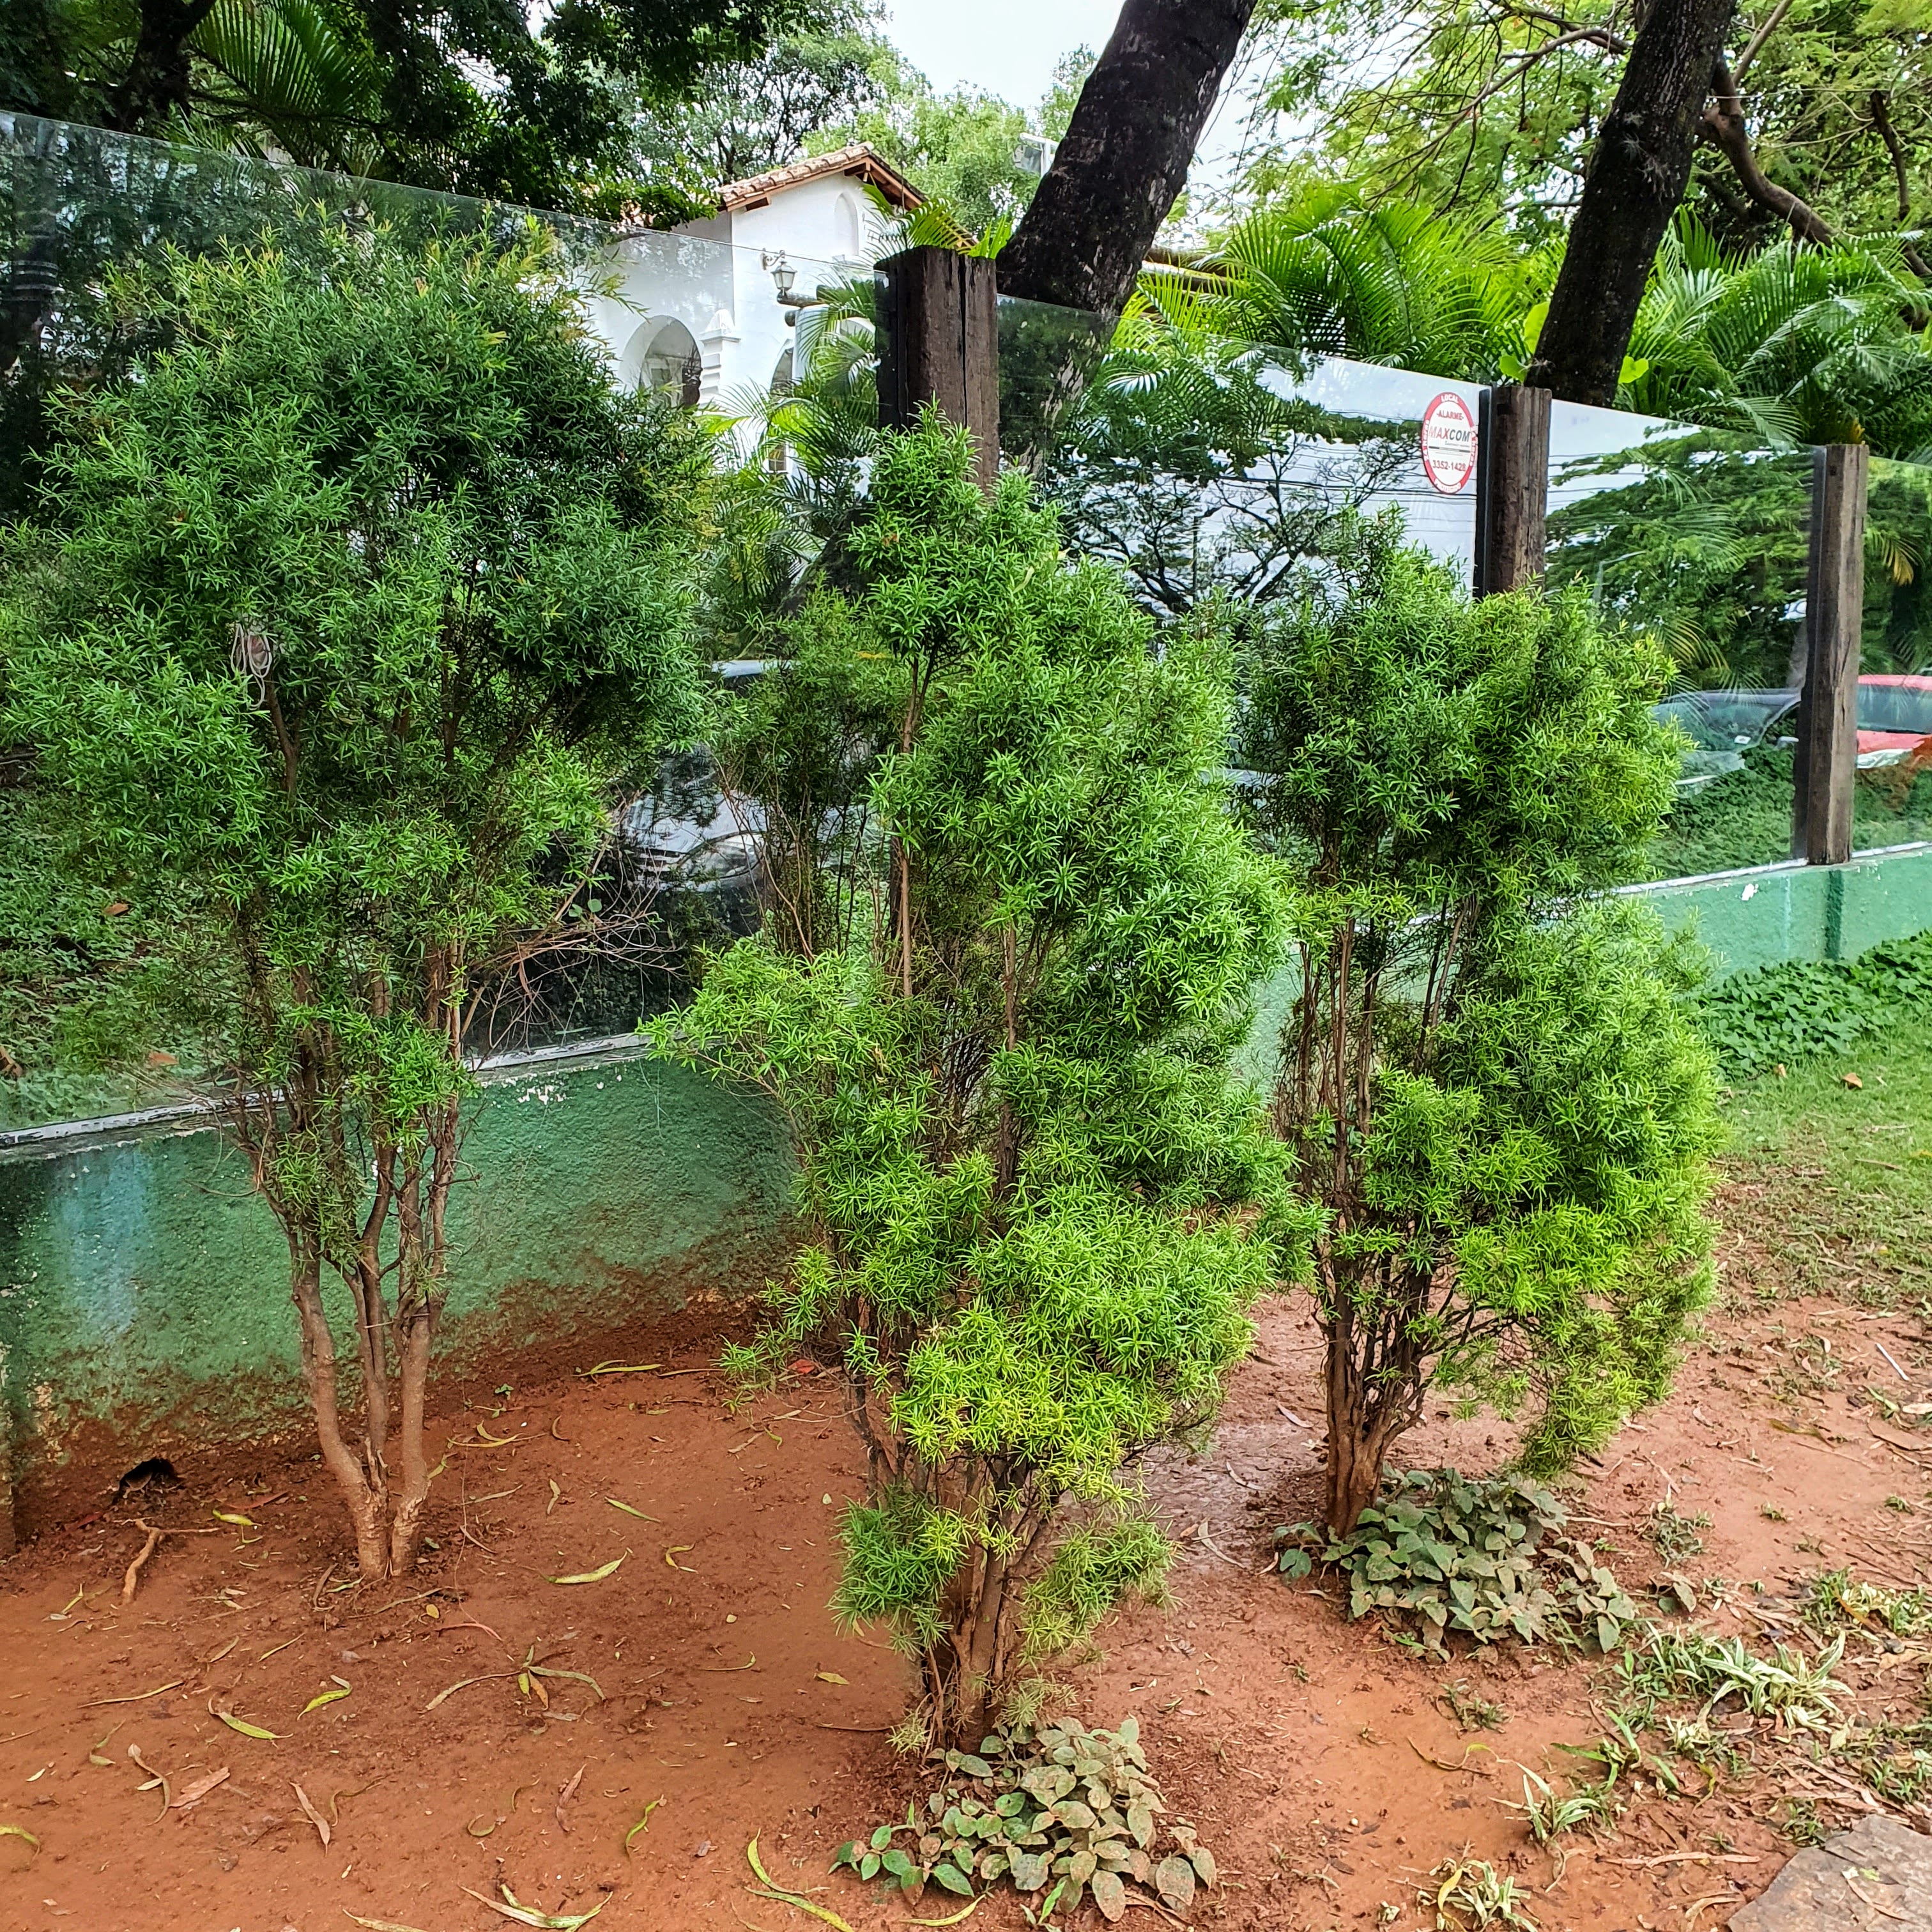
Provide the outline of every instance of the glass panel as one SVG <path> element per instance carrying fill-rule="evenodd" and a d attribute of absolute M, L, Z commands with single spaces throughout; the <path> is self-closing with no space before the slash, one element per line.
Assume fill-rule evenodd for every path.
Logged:
<path fill-rule="evenodd" d="M 1671 662 L 1672 688 L 1658 710 L 1689 739 L 1670 818 L 1652 851 L 1652 876 L 1676 877 L 1779 861 L 1790 856 L 1794 718 L 1803 658 L 1811 457 L 1809 450 L 1767 450 L 1730 434 L 1558 401 L 1552 407 L 1547 580 L 1586 586 L 1606 617 L 1651 636 Z"/>
<path fill-rule="evenodd" d="M 1474 536 L 1474 429 L 1479 392 L 1474 386 L 1334 358 L 1301 364 L 1282 349 L 1224 338 L 1191 326 L 1178 303 L 1174 319 L 1133 316 L 1110 337 L 1096 317 L 1002 298 L 1000 304 L 1000 437 L 1004 456 L 1032 471 L 1060 511 L 1070 546 L 1121 567 L 1150 609 L 1176 616 L 1215 593 L 1262 604 L 1292 589 L 1298 565 L 1325 555 L 1344 517 L 1399 509 L 1410 538 L 1449 561 L 1468 582 Z M 1424 461 L 1424 420 L 1430 422 L 1432 454 Z"/>
<path fill-rule="evenodd" d="M 1876 457 L 1870 464 L 1858 721 L 1860 754 L 1853 829 L 1854 848 L 1864 850 L 1932 838 L 1932 467 Z"/>
<path fill-rule="evenodd" d="M 110 325 L 106 286 L 110 272 L 174 248 L 192 255 L 269 244 L 297 260 L 330 229 L 345 227 L 379 245 L 412 250 L 454 235 L 512 236 L 531 223 L 553 235 L 584 295 L 584 324 L 621 388 L 716 412 L 740 456 L 758 448 L 772 378 L 789 371 L 803 316 L 808 335 L 823 332 L 826 303 L 865 268 L 687 234 L 638 232 L 8 114 L 0 116 L 0 524 L 32 505 L 56 390 L 113 378 L 134 352 Z M 758 883 L 744 835 L 729 819 L 707 753 L 686 752 L 665 761 L 648 790 L 615 813 L 603 886 L 607 919 L 626 935 L 598 957 L 573 950 L 531 964 L 490 1011 L 478 1015 L 472 1040 L 485 1053 L 619 1034 L 682 994 L 692 946 L 750 927 Z M 56 828 L 38 807 L 28 772 L 0 767 L 0 931 L 9 935 L 0 970 L 12 997 L 81 1010 L 102 980 L 145 956 L 144 922 L 164 915 L 140 904 L 104 920 L 112 890 L 80 892 L 47 862 Z M 135 1075 L 103 1073 L 100 1047 L 70 1024 L 35 1032 L 27 1078 L 0 1081 L 0 1129 L 118 1113 L 182 1098 L 190 1068 L 176 1063 Z M 0 985 L 0 1042 L 26 1050 L 7 987 Z"/>

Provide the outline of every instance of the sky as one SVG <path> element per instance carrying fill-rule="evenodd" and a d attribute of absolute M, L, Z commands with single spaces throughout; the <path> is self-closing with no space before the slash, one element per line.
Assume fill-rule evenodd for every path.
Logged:
<path fill-rule="evenodd" d="M 941 92 L 964 82 L 1026 108 L 1036 105 L 1050 84 L 1054 64 L 1062 53 L 1083 43 L 1096 51 L 1104 45 L 1119 11 L 1119 0 L 888 0 L 886 32 L 890 38 Z M 1197 188 L 1221 176 L 1240 136 L 1240 114 L 1224 100 L 1204 135 L 1194 178 Z"/>

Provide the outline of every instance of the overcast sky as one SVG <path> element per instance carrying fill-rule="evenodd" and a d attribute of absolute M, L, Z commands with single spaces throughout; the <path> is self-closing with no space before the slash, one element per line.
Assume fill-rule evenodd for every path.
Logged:
<path fill-rule="evenodd" d="M 1062 53 L 1083 43 L 1097 52 L 1104 44 L 1118 16 L 1120 0 L 887 0 L 887 34 L 940 92 L 965 82 L 1026 108 L 1036 105 L 1050 84 L 1054 64 Z M 1240 115 L 1224 102 L 1205 132 L 1195 178 L 1197 188 L 1218 180 L 1240 134 Z"/>

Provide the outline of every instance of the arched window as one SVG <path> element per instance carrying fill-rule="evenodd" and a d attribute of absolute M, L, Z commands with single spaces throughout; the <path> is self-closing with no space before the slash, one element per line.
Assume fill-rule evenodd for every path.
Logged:
<path fill-rule="evenodd" d="M 835 256 L 841 260 L 856 262 L 862 259 L 862 225 L 858 202 L 850 194 L 842 192 L 838 196 L 834 210 Z"/>
<path fill-rule="evenodd" d="M 695 407 L 699 401 L 704 363 L 698 345 L 686 326 L 674 318 L 646 320 L 634 333 L 620 362 L 620 374 L 624 380 L 652 392 L 669 393 L 682 406 Z"/>

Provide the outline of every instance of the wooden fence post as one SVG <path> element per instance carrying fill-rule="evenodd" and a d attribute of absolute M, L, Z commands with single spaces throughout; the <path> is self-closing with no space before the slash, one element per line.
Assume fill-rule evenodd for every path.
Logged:
<path fill-rule="evenodd" d="M 974 438 L 976 476 L 983 488 L 997 480 L 999 460 L 999 400 L 997 293 L 994 262 L 936 247 L 919 247 L 880 260 L 874 270 L 880 424 L 903 428 L 916 424 L 921 406 L 932 402 L 952 422 L 965 428 Z"/>
<path fill-rule="evenodd" d="M 1806 662 L 1798 709 L 1794 767 L 1792 856 L 1814 864 L 1841 865 L 1851 857 L 1854 780 L 1857 760 L 1856 703 L 1862 641 L 1864 531 L 1870 453 L 1865 446 L 1840 444 L 1814 450 L 1805 615 Z"/>
<path fill-rule="evenodd" d="M 1483 388 L 1479 398 L 1474 592 L 1478 598 L 1526 587 L 1541 578 L 1544 568 L 1546 506 L 1548 486 L 1551 392 L 1512 384 Z"/>

